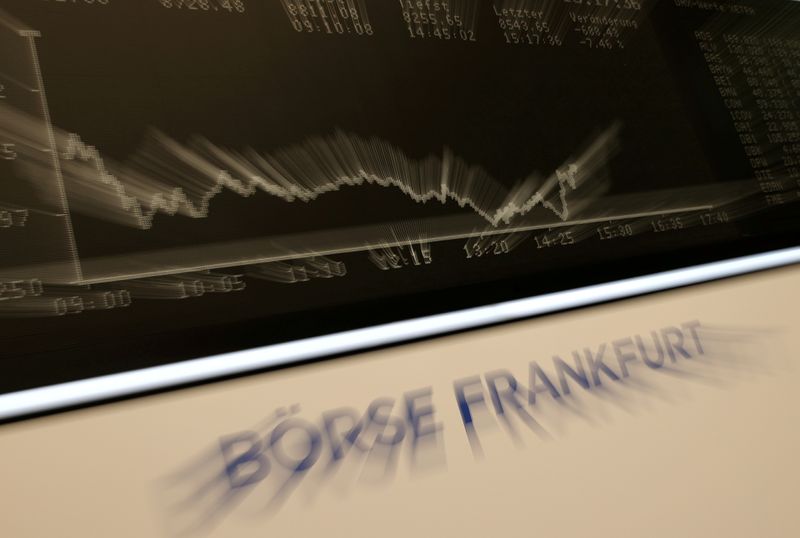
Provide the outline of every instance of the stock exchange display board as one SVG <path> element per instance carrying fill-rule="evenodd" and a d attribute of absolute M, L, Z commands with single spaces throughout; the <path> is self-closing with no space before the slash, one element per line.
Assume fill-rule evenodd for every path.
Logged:
<path fill-rule="evenodd" d="M 800 1 L 777 0 L 0 0 L 0 359 L 0 391 L 14 390 L 569 288 L 796 244 L 800 190 Z"/>

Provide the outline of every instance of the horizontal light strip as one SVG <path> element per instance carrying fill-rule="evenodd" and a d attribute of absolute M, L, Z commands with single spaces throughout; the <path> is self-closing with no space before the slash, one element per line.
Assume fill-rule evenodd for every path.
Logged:
<path fill-rule="evenodd" d="M 0 397 L 0 420 L 4 420 L 148 392 L 282 365 L 422 338 L 569 309 L 782 266 L 800 262 L 800 247 L 776 251 L 560 292 L 443 314 L 419 318 L 204 358 L 6 394 Z"/>

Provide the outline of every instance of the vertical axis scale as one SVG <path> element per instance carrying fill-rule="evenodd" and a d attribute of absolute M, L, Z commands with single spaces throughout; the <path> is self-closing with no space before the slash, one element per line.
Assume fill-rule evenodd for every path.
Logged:
<path fill-rule="evenodd" d="M 45 124 L 49 146 L 49 150 L 45 150 L 51 153 L 52 164 L 56 178 L 56 183 L 62 211 L 64 215 L 68 246 L 70 252 L 75 273 L 76 284 L 83 280 L 83 276 L 68 203 L 58 151 L 41 69 L 35 39 L 41 36 L 40 32 L 33 30 L 20 30 L 20 35 L 28 39 L 30 53 L 36 79 L 37 89 L 40 99 L 40 105 Z"/>
<path fill-rule="evenodd" d="M 0 44 L 4 51 L 1 75 L 6 91 L 0 104 L 0 121 L 4 122 L 3 129 L 11 138 L 4 160 L 1 188 L 4 200 L 12 206 L 24 209 L 31 216 L 26 226 L 3 242 L 4 257 L 0 259 L 0 275 L 16 279 L 36 278 L 46 282 L 65 284 L 80 284 L 84 279 L 59 154 L 56 130 L 52 124 L 37 47 L 36 40 L 41 34 L 0 9 Z"/>

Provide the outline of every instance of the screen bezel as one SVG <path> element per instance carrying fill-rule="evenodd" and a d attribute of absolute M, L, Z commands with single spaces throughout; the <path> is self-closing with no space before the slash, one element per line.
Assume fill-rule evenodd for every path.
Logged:
<path fill-rule="evenodd" d="M 366 351 L 535 317 L 747 274 L 800 263 L 800 247 L 792 247 L 594 285 L 433 315 L 221 354 L 174 363 L 7 393 L 0 396 L 0 424 L 19 421 L 46 415 L 203 384 L 213 383 L 278 368 L 284 368 Z"/>

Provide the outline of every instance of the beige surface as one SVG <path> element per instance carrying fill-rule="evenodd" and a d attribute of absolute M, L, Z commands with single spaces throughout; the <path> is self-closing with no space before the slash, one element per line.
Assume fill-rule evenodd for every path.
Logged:
<path fill-rule="evenodd" d="M 508 536 L 800 537 L 800 463 L 800 397 L 796 350 L 800 347 L 796 305 L 800 303 L 800 269 L 787 269 L 362 355 L 0 428 L 0 537 L 144 537 L 165 535 L 213 507 L 221 487 L 176 513 L 174 503 L 222 468 L 215 447 L 222 436 L 254 428 L 279 407 L 301 404 L 301 416 L 318 423 L 321 412 L 349 405 L 363 413 L 370 401 L 382 396 L 400 399 L 406 391 L 432 386 L 437 422 L 442 422 L 445 465 L 411 470 L 406 442 L 391 477 L 376 477 L 375 466 L 362 471 L 352 457 L 327 478 L 323 472 L 324 454 L 277 511 L 266 511 L 273 475 L 253 489 L 243 502 L 198 535 L 227 536 Z M 693 320 L 714 328 L 706 357 L 681 362 L 671 373 L 635 365 L 625 383 L 608 383 L 606 391 L 576 389 L 558 405 L 542 394 L 532 413 L 551 437 L 546 440 L 521 425 L 517 444 L 489 413 L 477 426 L 485 457 L 476 459 L 470 449 L 453 394 L 453 380 L 505 367 L 527 386 L 529 361 L 536 360 L 549 371 L 551 354 L 567 357 L 571 351 Z M 164 480 L 205 454 L 213 455 L 177 482 Z"/>

